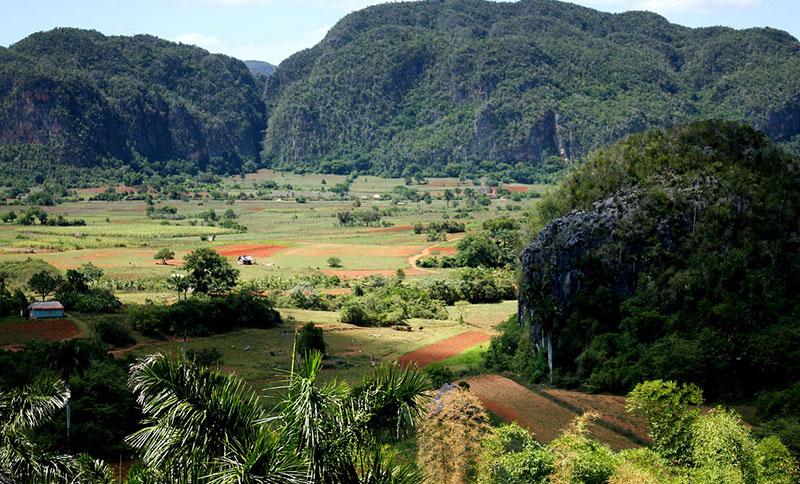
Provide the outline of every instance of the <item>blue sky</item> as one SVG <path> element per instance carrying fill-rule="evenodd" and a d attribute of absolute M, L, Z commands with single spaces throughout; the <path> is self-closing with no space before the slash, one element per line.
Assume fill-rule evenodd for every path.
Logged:
<path fill-rule="evenodd" d="M 162 38 L 198 45 L 212 52 L 224 53 L 238 58 L 263 60 L 276 64 L 298 50 L 310 47 L 322 39 L 328 29 L 346 14 L 372 4 L 383 3 L 379 0 L 55 0 L 0 0 L 4 17 L 0 20 L 0 45 L 7 46 L 34 32 L 65 26 L 94 29 L 108 35 L 152 34 Z M 722 25 L 738 28 L 769 26 L 785 30 L 800 39 L 800 0 L 578 0 L 572 2 L 605 11 L 648 10 L 657 12 L 673 22 L 694 27 L 699 26 Z"/>

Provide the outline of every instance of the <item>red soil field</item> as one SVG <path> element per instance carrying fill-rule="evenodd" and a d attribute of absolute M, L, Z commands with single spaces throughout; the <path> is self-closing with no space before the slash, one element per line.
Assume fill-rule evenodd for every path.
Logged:
<path fill-rule="evenodd" d="M 524 193 L 528 191 L 528 187 L 514 186 L 505 186 L 501 188 L 503 188 L 509 191 L 513 192 L 517 192 Z"/>
<path fill-rule="evenodd" d="M 401 226 L 385 228 L 381 229 L 371 230 L 370 232 L 376 233 L 385 232 L 390 232 L 407 230 L 411 230 L 413 227 L 409 225 L 404 225 L 406 226 Z"/>
<path fill-rule="evenodd" d="M 433 344 L 404 355 L 397 359 L 398 364 L 404 366 L 410 363 L 416 363 L 418 367 L 423 367 L 431 363 L 441 361 L 459 354 L 464 350 L 488 341 L 491 339 L 491 335 L 479 332 L 467 332 Z"/>
<path fill-rule="evenodd" d="M 104 251 L 100 252 L 92 253 L 75 257 L 75 259 L 84 259 L 92 261 L 105 257 L 114 255 L 114 252 L 108 251 Z"/>
<path fill-rule="evenodd" d="M 353 255 L 361 257 L 384 257 L 388 256 L 399 257 L 407 257 L 416 253 L 420 250 L 419 246 L 392 246 L 370 245 L 344 244 L 310 244 L 293 248 L 286 254 L 308 257 L 347 256 Z"/>
<path fill-rule="evenodd" d="M 571 407 L 586 411 L 593 411 L 600 414 L 602 420 L 624 431 L 635 435 L 639 438 L 649 441 L 650 439 L 647 433 L 647 424 L 644 419 L 636 415 L 626 412 L 625 407 L 625 397 L 621 396 L 601 395 L 591 395 L 566 390 L 550 389 L 541 392 L 563 402 Z"/>
<path fill-rule="evenodd" d="M 509 422 L 513 421 L 532 432 L 539 442 L 548 443 L 557 437 L 578 414 L 504 377 L 497 375 L 483 375 L 478 377 L 467 379 L 471 391 L 482 400 L 487 409 Z M 637 447 L 635 443 L 626 437 L 599 425 L 593 424 L 588 427 L 592 435 L 600 441 L 605 443 L 615 450 Z"/>
<path fill-rule="evenodd" d="M 72 322 L 64 320 L 29 320 L 0 326 L 0 345 L 22 345 L 29 340 L 33 339 L 51 342 L 71 338 L 79 335 L 79 330 Z"/>
<path fill-rule="evenodd" d="M 230 244 L 213 248 L 215 251 L 224 256 L 231 256 L 250 255 L 254 257 L 268 257 L 287 248 L 287 246 L 254 244 Z"/>

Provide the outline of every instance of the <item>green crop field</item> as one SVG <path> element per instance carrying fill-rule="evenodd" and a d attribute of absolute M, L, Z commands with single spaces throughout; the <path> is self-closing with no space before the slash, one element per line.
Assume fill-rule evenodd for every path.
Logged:
<path fill-rule="evenodd" d="M 271 278 L 286 279 L 323 273 L 341 277 L 339 293 L 348 294 L 353 281 L 376 273 L 393 277 L 402 268 L 409 281 L 453 278 L 457 269 L 422 269 L 411 265 L 422 255 L 453 255 L 459 239 L 482 230 L 482 221 L 503 216 L 518 217 L 534 208 L 538 197 L 517 197 L 517 201 L 493 196 L 490 205 L 468 204 L 464 196 L 447 204 L 443 192 L 482 188 L 453 178 L 429 179 L 426 184 L 406 186 L 404 180 L 367 176 L 354 179 L 345 200 L 328 190 L 347 179 L 338 175 L 302 175 L 263 170 L 251 175 L 227 178 L 217 190 L 232 198 L 215 200 L 208 196 L 177 199 L 155 198 L 150 206 L 146 200 L 89 201 L 99 189 L 78 190 L 77 200 L 43 208 L 51 219 L 83 220 L 85 225 L 73 226 L 0 224 L 0 263 L 22 274 L 7 278 L 11 288 L 23 287 L 33 271 L 49 266 L 62 273 L 90 262 L 104 271 L 104 280 L 123 304 L 173 304 L 178 296 L 165 282 L 173 274 L 183 274 L 183 257 L 204 246 L 216 250 L 240 271 L 240 282 Z M 284 322 L 272 329 L 247 329 L 188 340 L 187 346 L 192 351 L 218 350 L 222 369 L 242 377 L 259 391 L 274 385 L 289 370 L 296 329 L 309 321 L 322 328 L 328 350 L 321 379 L 358 381 L 377 364 L 394 362 L 398 357 L 466 332 L 493 333 L 493 327 L 516 312 L 516 301 L 506 301 L 494 304 L 459 304 L 447 307 L 447 320 L 411 319 L 403 330 L 386 327 L 358 327 L 340 322 L 340 312 L 278 307 Z M 183 344 L 178 335 L 146 336 L 133 331 L 134 345 L 114 349 L 115 356 L 141 357 L 158 351 L 180 357 Z M 95 337 L 94 326 L 105 319 L 125 326 L 129 317 L 124 309 L 119 315 L 68 314 L 68 320 L 83 337 Z M 427 233 L 414 233 L 413 224 L 449 221 L 464 222 L 466 233 L 447 234 L 442 240 L 429 240 Z M 376 211 L 381 221 L 370 226 L 340 226 L 336 213 L 347 211 Z M 4 344 L 20 347 L 29 335 L 46 339 L 46 326 L 23 331 L 19 325 L 7 328 Z M 486 343 L 444 362 L 457 371 L 477 365 Z M 397 186 L 430 195 L 430 203 L 387 199 L 398 192 Z M 244 231 L 219 226 L 225 212 L 231 212 Z M 176 255 L 165 264 L 153 258 L 161 248 L 170 248 Z M 238 255 L 253 255 L 255 265 L 236 265 Z M 18 205 L 0 208 L 0 214 L 13 210 L 20 214 L 30 207 Z M 531 193 L 543 193 L 545 186 L 525 186 Z M 330 267 L 329 258 L 339 258 L 339 267 Z M 44 261 L 32 266 L 24 262 L 29 258 Z M 168 212 L 168 217 L 151 216 Z"/>

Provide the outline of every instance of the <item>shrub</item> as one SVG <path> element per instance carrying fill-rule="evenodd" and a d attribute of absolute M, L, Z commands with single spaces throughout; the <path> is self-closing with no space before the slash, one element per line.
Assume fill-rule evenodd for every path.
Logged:
<path fill-rule="evenodd" d="M 297 345 L 297 353 L 303 358 L 313 350 L 319 351 L 321 354 L 325 355 L 327 347 L 327 344 L 325 343 L 322 329 L 315 326 L 313 322 L 307 322 L 298 334 Z"/>
<path fill-rule="evenodd" d="M 206 367 L 216 366 L 222 363 L 222 353 L 215 347 L 207 347 L 196 351 L 192 349 L 187 350 L 187 360 L 194 362 L 195 365 Z"/>
<path fill-rule="evenodd" d="M 135 340 L 127 327 L 117 321 L 111 320 L 100 320 L 95 325 L 95 330 L 99 338 L 105 343 L 117 347 L 124 347 L 129 346 L 135 342 Z"/>

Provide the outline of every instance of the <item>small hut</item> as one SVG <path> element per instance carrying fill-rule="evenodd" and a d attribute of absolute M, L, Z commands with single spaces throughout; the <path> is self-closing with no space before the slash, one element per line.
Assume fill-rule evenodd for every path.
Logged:
<path fill-rule="evenodd" d="M 239 255 L 237 262 L 241 265 L 253 265 L 254 261 L 253 257 L 249 255 L 241 255 L 240 257 Z"/>
<path fill-rule="evenodd" d="M 64 307 L 59 301 L 50 301 L 48 302 L 34 302 L 29 305 L 26 310 L 30 318 L 38 319 L 43 318 L 47 318 L 64 317 Z"/>

